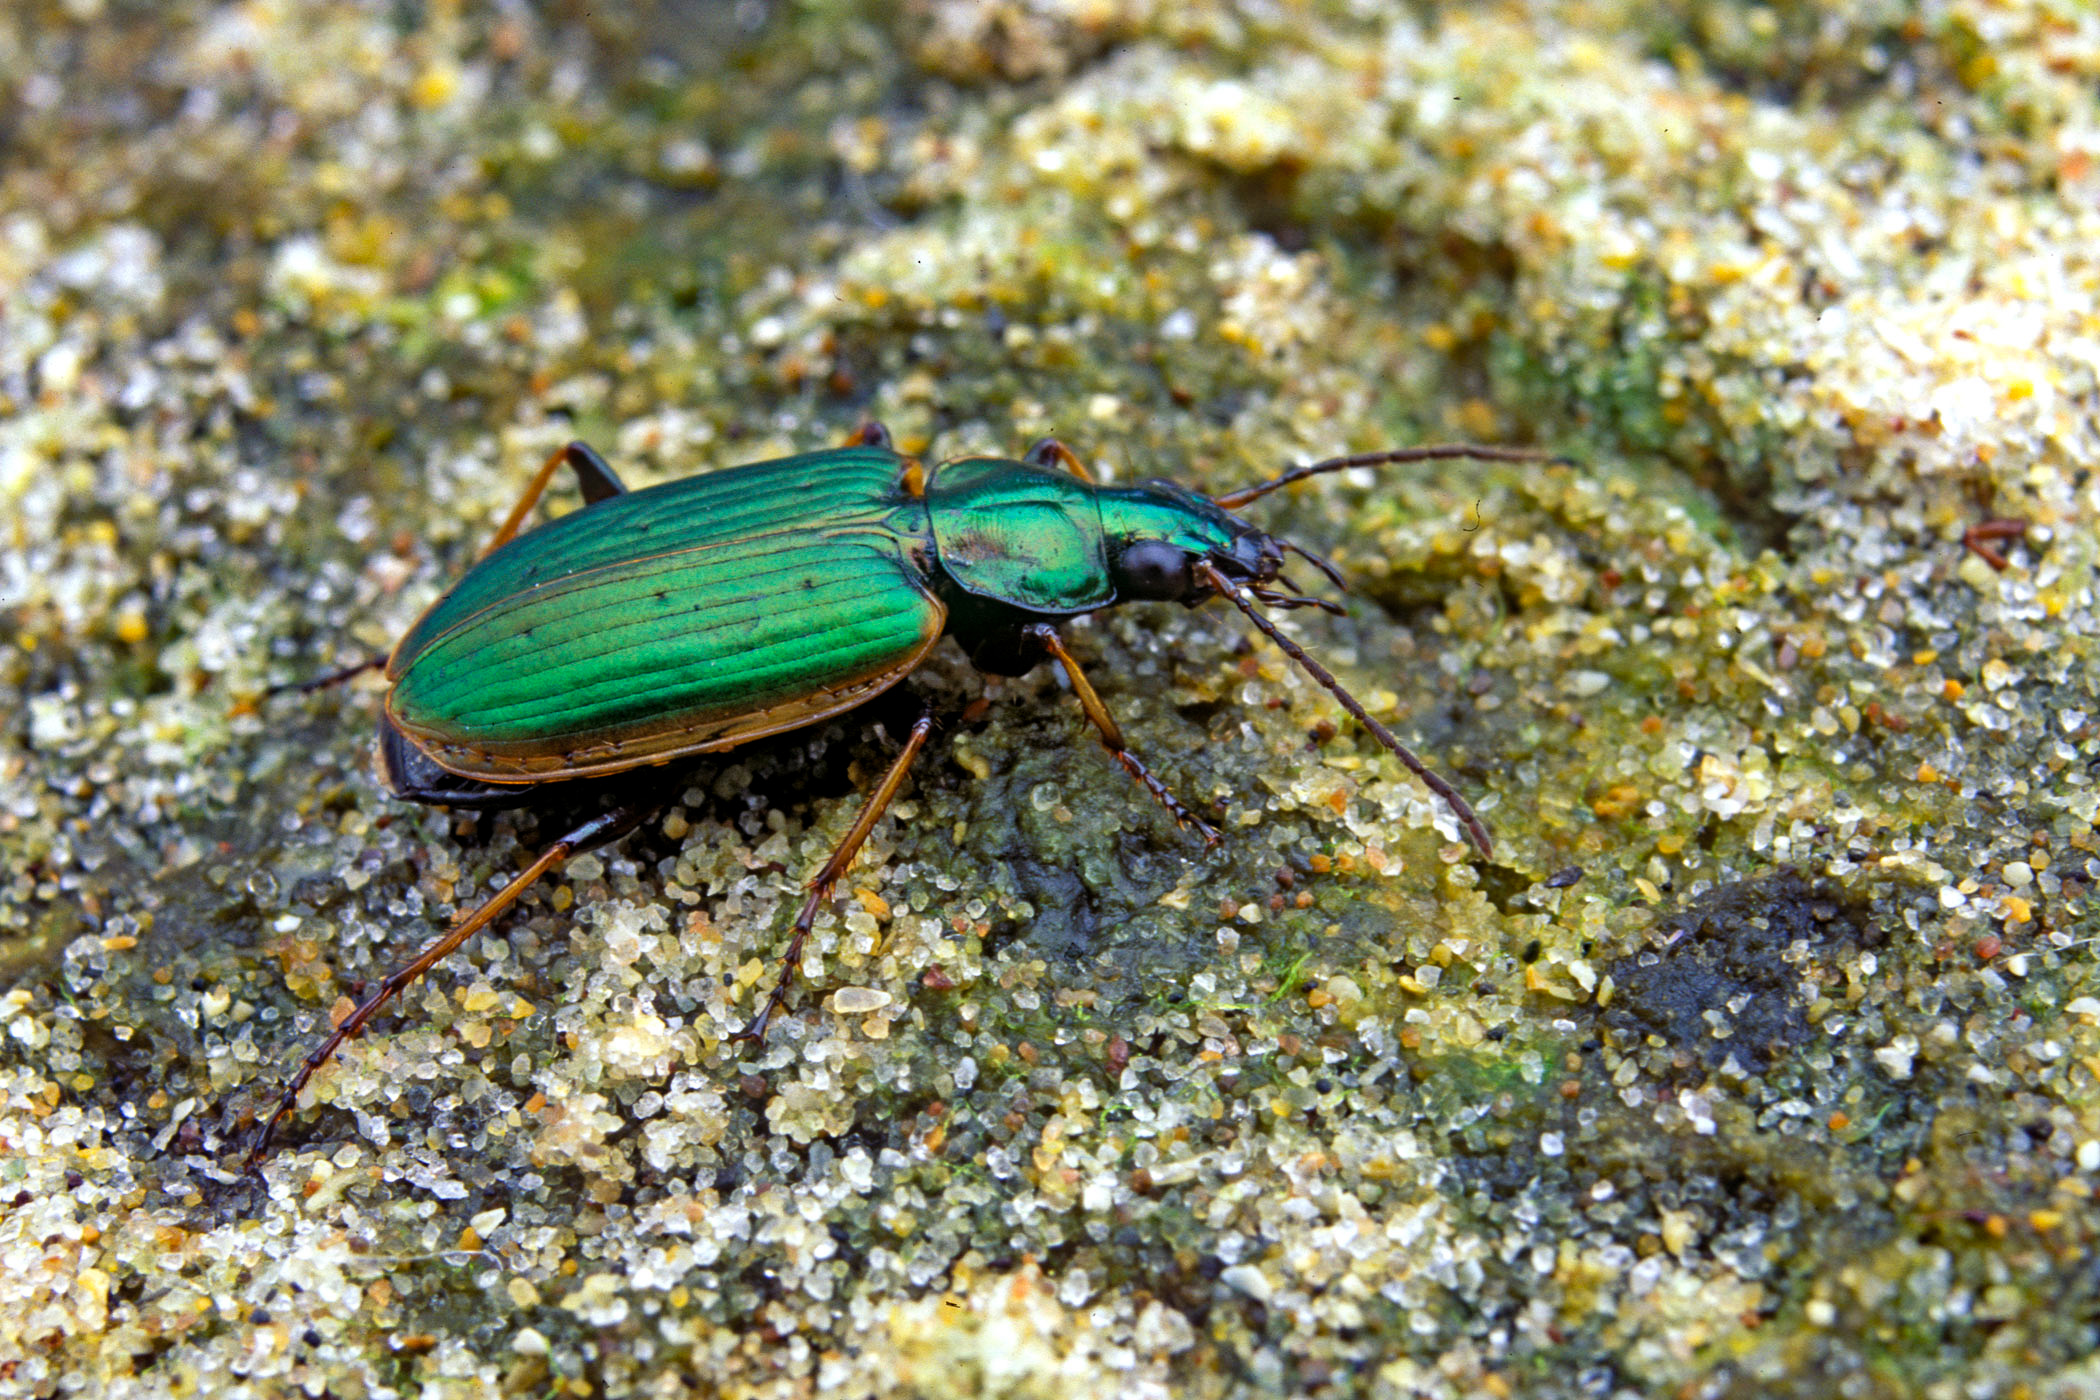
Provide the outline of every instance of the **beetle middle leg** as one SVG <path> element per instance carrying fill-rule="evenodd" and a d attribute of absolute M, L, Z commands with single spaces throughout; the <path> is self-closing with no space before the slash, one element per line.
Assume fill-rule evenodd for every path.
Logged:
<path fill-rule="evenodd" d="M 559 467 L 567 463 L 575 473 L 586 507 L 625 493 L 627 489 L 597 451 L 577 440 L 557 450 L 543 463 L 483 553 L 482 558 L 517 536 L 530 512 L 540 500 Z M 270 686 L 262 694 L 264 700 L 286 692 L 309 693 L 338 685 L 368 671 L 387 666 L 390 657 L 381 654 L 309 680 Z"/>
<path fill-rule="evenodd" d="M 853 825 L 826 862 L 808 884 L 808 895 L 795 921 L 794 930 L 774 986 L 761 1010 L 733 1040 L 761 1043 L 774 1016 L 779 1012 L 799 971 L 802 952 L 819 910 L 831 899 L 834 885 L 848 870 L 880 816 L 894 798 L 912 764 L 933 729 L 932 715 L 922 713 L 911 729 L 904 746 L 862 808 Z"/>
<path fill-rule="evenodd" d="M 551 483 L 554 473 L 564 464 L 569 465 L 575 473 L 586 507 L 625 493 L 627 489 L 603 458 L 585 443 L 572 441 L 556 451 L 544 462 L 483 552 L 483 557 L 507 543 L 519 533 L 525 521 Z"/>
<path fill-rule="evenodd" d="M 1061 664 L 1088 719 L 1093 723 L 1110 754 L 1181 825 L 1194 828 L 1202 837 L 1207 849 L 1216 847 L 1222 839 L 1219 832 L 1184 806 L 1127 746 L 1119 726 L 1098 696 L 1053 625 L 1040 622 L 1026 625 L 1021 632 Z"/>
<path fill-rule="evenodd" d="M 459 919 L 451 929 L 410 963 L 389 974 L 369 997 L 305 1058 L 262 1127 L 246 1162 L 251 1170 L 266 1157 L 278 1125 L 296 1106 L 298 1097 L 313 1075 L 333 1058 L 343 1044 L 358 1035 L 384 1006 L 508 908 L 543 876 L 576 853 L 617 839 L 639 825 L 656 807 L 648 804 L 618 806 L 594 815 L 565 834 L 493 896 Z"/>

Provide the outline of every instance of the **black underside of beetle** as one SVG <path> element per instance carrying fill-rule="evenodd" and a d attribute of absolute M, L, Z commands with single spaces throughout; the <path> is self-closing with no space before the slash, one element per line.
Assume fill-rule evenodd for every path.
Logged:
<path fill-rule="evenodd" d="M 379 753 L 385 782 L 395 796 L 416 803 L 485 810 L 496 810 L 545 803 L 544 784 L 493 784 L 455 774 L 439 765 L 406 737 L 388 714 L 382 714 L 379 723 Z"/>
<path fill-rule="evenodd" d="M 1046 658 L 1042 644 L 1027 634 L 1026 629 L 1035 623 L 1061 621 L 1065 615 L 1039 613 L 995 600 L 977 597 L 937 577 L 933 588 L 948 610 L 945 633 L 954 638 L 977 671 L 990 676 L 1015 677 L 1027 674 Z"/>

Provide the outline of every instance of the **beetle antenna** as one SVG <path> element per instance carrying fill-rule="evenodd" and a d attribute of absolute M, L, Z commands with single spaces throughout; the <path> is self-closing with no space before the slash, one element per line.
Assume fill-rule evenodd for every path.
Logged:
<path fill-rule="evenodd" d="M 1441 444 L 1339 456 L 1291 469 L 1270 480 L 1212 497 L 1213 504 L 1233 511 L 1263 496 L 1314 476 L 1354 468 L 1434 460 L 1463 459 L 1496 462 L 1540 462 L 1573 466 L 1572 459 L 1532 449 L 1509 448 L 1469 444 Z"/>
<path fill-rule="evenodd" d="M 1195 576 L 1234 604 L 1314 680 L 1333 695 L 1349 713 L 1357 719 L 1375 739 L 1449 806 L 1468 837 L 1483 857 L 1492 858 L 1492 841 L 1486 828 L 1463 797 L 1449 783 L 1426 766 L 1384 726 L 1373 718 L 1337 679 L 1260 612 L 1245 590 L 1207 560 L 1199 560 L 1194 567 Z"/>

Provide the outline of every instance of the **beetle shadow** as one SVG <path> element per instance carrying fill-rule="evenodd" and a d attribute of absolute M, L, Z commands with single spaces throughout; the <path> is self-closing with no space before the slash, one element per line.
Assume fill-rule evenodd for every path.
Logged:
<path fill-rule="evenodd" d="M 1005 712 L 1003 741 L 990 753 L 991 771 L 972 778 L 956 796 L 971 835 L 961 861 L 988 867 L 976 880 L 1000 908 L 981 944 L 987 960 L 1022 947 L 1050 962 L 1074 966 L 1106 959 L 1131 987 L 1209 956 L 1201 938 L 1184 937 L 1187 920 L 1164 914 L 1158 901 L 1185 881 L 1191 864 L 1206 859 L 1202 841 L 1182 830 L 1123 772 L 1073 716 L 1046 696 L 1041 704 L 1014 699 Z"/>
<path fill-rule="evenodd" d="M 652 830 L 655 820 L 676 806 L 696 821 L 718 823 L 749 834 L 747 817 L 772 809 L 802 820 L 816 804 L 838 801 L 871 785 L 854 779 L 854 765 L 887 764 L 919 715 L 931 712 L 939 721 L 944 708 L 908 685 L 898 685 L 844 715 L 816 725 L 748 741 L 729 750 L 619 774 L 537 787 L 520 802 L 459 809 L 476 820 L 465 844 L 482 845 L 495 837 L 494 817 L 500 811 L 515 811 L 521 844 L 541 845 L 599 810 L 622 806 L 644 812 L 641 827 L 623 838 L 625 847 L 646 864 L 677 854 L 679 843 Z M 732 791 L 724 791 L 719 778 L 731 768 L 743 768 L 751 777 Z M 930 764 L 922 761 L 914 775 L 922 782 Z"/>

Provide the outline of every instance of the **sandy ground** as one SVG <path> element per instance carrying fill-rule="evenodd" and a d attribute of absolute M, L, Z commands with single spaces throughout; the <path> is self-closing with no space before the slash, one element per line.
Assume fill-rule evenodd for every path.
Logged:
<path fill-rule="evenodd" d="M 2100 1171 L 2094 834 L 2100 18 L 2074 4 L 1193 5 L 1114 0 L 642 7 L 62 2 L 0 11 L 0 960 L 0 1395 L 2073 1396 L 2100 1388 L 2092 1182 Z M 1568 465 L 1453 464 L 1327 478 L 1248 509 L 1349 576 L 1348 617 L 1295 616 L 1291 632 L 1480 807 L 1495 857 L 1230 610 L 1131 605 L 1068 629 L 1139 753 L 1228 834 L 1207 856 L 1112 767 L 1051 672 L 989 686 L 948 646 L 913 681 L 943 725 L 810 944 L 805 989 L 761 1051 L 728 1042 L 769 985 L 800 890 L 893 752 L 894 728 L 854 715 L 663 776 L 664 815 L 550 880 L 321 1071 L 262 1171 L 241 1170 L 258 1115 L 329 1019 L 558 832 L 559 812 L 468 816 L 393 802 L 369 771 L 377 678 L 306 696 L 262 692 L 382 650 L 463 570 L 545 454 L 581 436 L 636 485 L 827 445 L 874 416 L 930 461 L 1060 435 L 1102 475 L 1222 490 L 1333 452 L 1460 438 L 1550 448 Z"/>

